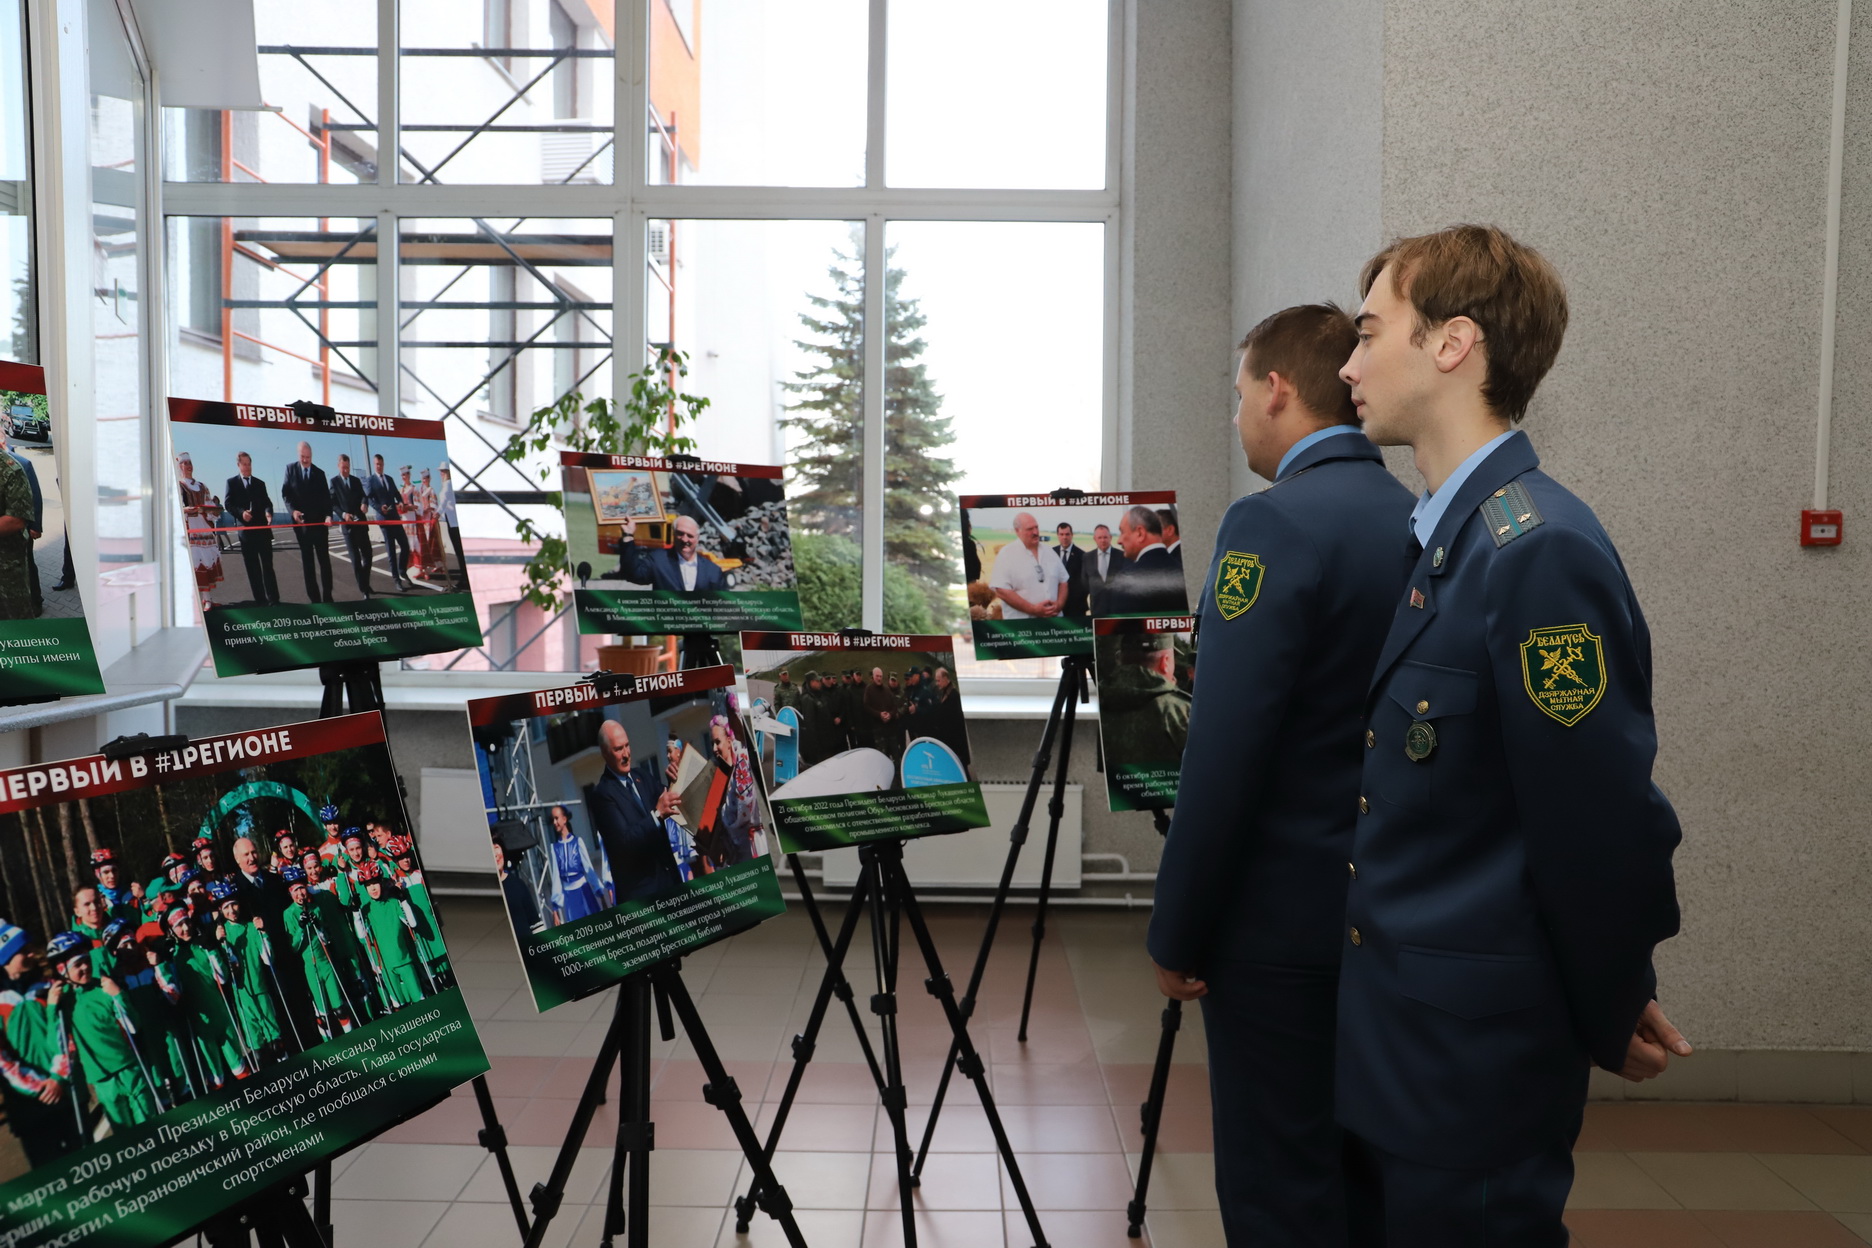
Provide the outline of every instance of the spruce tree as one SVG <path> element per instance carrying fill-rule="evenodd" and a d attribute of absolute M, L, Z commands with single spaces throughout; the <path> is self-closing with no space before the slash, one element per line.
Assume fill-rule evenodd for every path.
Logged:
<path fill-rule="evenodd" d="M 884 521 L 885 559 L 908 573 L 924 594 L 936 619 L 947 625 L 956 612 L 949 596 L 956 577 L 956 541 L 944 504 L 961 472 L 940 451 L 955 441 L 950 418 L 941 413 L 941 401 L 920 358 L 928 345 L 917 333 L 928 323 L 916 300 L 900 297 L 903 269 L 891 267 L 887 251 L 885 270 L 887 323 L 884 419 L 886 431 Z M 812 308 L 800 318 L 812 338 L 795 342 L 813 361 L 782 386 L 796 397 L 782 425 L 802 435 L 802 442 L 788 457 L 799 485 L 789 491 L 790 508 L 800 529 L 858 539 L 861 528 L 863 391 L 863 280 L 860 239 L 855 235 L 850 250 L 838 249 L 829 268 L 835 294 L 807 296 Z"/>

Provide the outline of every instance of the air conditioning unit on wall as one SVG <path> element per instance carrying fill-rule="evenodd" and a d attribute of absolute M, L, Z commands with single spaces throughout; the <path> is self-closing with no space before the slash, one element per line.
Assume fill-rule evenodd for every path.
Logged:
<path fill-rule="evenodd" d="M 541 180 L 548 185 L 608 184 L 612 181 L 613 149 L 606 134 L 592 132 L 573 132 L 569 133 L 545 133 L 541 135 Z"/>

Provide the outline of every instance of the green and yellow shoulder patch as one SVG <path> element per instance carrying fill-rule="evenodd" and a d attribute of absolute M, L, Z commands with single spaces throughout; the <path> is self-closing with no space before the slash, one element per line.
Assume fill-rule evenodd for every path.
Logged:
<path fill-rule="evenodd" d="M 1530 698 L 1541 711 L 1568 728 L 1575 725 L 1598 704 L 1607 686 L 1602 642 L 1585 624 L 1533 628 L 1521 648 L 1524 683 Z"/>
<path fill-rule="evenodd" d="M 1214 590 L 1215 600 L 1223 620 L 1231 620 L 1243 614 L 1253 606 L 1259 595 L 1266 568 L 1257 554 L 1227 551 L 1218 565 Z"/>

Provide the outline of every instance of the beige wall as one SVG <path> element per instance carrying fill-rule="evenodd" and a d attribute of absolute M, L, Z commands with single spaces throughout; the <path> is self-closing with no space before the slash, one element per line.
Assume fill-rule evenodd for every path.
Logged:
<path fill-rule="evenodd" d="M 1703 3 L 1483 0 L 1346 0 L 1357 52 L 1382 20 L 1382 109 L 1363 141 L 1382 144 L 1378 215 L 1385 237 L 1463 221 L 1495 222 L 1547 252 L 1569 282 L 1574 317 L 1565 348 L 1525 425 L 1550 472 L 1594 506 L 1619 545 L 1653 628 L 1661 753 L 1656 776 L 1681 813 L 1686 838 L 1677 858 L 1684 933 L 1659 951 L 1660 996 L 1675 1019 L 1710 1049 L 1872 1049 L 1872 837 L 1868 837 L 1865 744 L 1872 717 L 1872 650 L 1864 644 L 1872 593 L 1872 361 L 1872 16 L 1862 4 L 1852 50 L 1832 499 L 1847 512 L 1847 544 L 1835 550 L 1801 550 L 1794 535 L 1812 487 L 1835 4 L 1827 0 Z M 1237 320 L 1261 313 L 1263 261 L 1241 254 L 1253 231 L 1236 196 Z M 1296 0 L 1241 0 L 1235 18 L 1263 21 L 1312 9 Z M 1338 77 L 1332 48 L 1315 46 L 1292 75 Z M 1267 163 L 1268 151 L 1237 138 L 1236 171 Z M 1306 119 L 1294 112 L 1278 130 L 1289 145 L 1303 145 Z M 1352 281 L 1349 272 L 1320 275 L 1332 295 Z"/>

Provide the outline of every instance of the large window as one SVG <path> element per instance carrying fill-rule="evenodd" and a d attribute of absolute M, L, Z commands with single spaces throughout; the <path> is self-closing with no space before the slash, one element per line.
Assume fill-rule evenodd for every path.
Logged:
<path fill-rule="evenodd" d="M 38 363 L 35 272 L 33 262 L 32 201 L 32 156 L 23 0 L 0 0 L 0 358 L 27 363 Z"/>
<path fill-rule="evenodd" d="M 500 450 L 532 411 L 569 393 L 611 397 L 665 344 L 687 355 L 685 390 L 711 400 L 692 432 L 707 457 L 785 464 L 805 561 L 836 564 L 809 624 L 952 630 L 962 622 L 954 492 L 1113 485 L 1103 452 L 1113 425 L 1118 188 L 1112 123 L 1116 0 L 634 0 L 256 0 L 265 113 L 174 111 L 165 119 L 172 370 L 202 394 L 279 401 L 259 380 L 296 367 L 339 406 L 443 418 L 488 646 L 423 662 L 453 669 L 583 667 L 595 642 L 520 601 L 518 519 L 551 523 L 535 467 L 503 463 Z M 1040 665 L 981 664 L 976 674 L 1039 674 Z"/>

